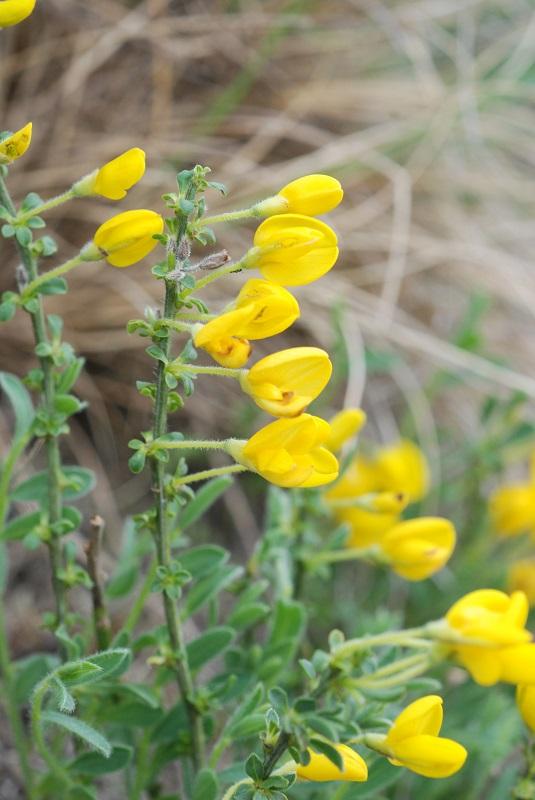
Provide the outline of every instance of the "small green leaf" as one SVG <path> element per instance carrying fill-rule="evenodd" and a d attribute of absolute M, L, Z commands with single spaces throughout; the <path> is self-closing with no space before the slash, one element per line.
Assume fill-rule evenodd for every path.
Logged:
<path fill-rule="evenodd" d="M 32 424 L 34 417 L 34 408 L 29 393 L 19 378 L 7 372 L 0 372 L 0 387 L 7 396 L 13 409 L 15 416 L 15 438 L 25 434 Z"/>
<path fill-rule="evenodd" d="M 32 241 L 32 237 L 31 230 L 24 226 L 20 226 L 16 228 L 15 233 L 16 238 L 19 244 L 24 247 L 28 247 Z"/>
<path fill-rule="evenodd" d="M 144 469 L 146 458 L 146 451 L 141 449 L 134 452 L 132 456 L 128 460 L 128 464 L 129 468 L 132 473 L 136 474 L 140 473 Z"/>
<path fill-rule="evenodd" d="M 205 767 L 198 774 L 194 783 L 192 800 L 217 800 L 219 789 L 219 785 L 217 777 L 214 771 Z"/>
<path fill-rule="evenodd" d="M 66 480 L 70 484 L 63 489 L 63 495 L 65 499 L 72 500 L 80 498 L 90 493 L 95 485 L 95 475 L 90 469 L 74 466 L 65 466 L 62 470 Z M 37 473 L 17 486 L 12 493 L 12 498 L 17 501 L 22 502 L 33 500 L 46 504 L 48 493 L 48 475 L 46 471 Z"/>
<path fill-rule="evenodd" d="M 226 626 L 214 627 L 188 644 L 186 649 L 189 666 L 193 670 L 199 669 L 206 663 L 220 654 L 228 647 L 235 637 L 237 633 L 231 628 Z"/>
<path fill-rule="evenodd" d="M 83 660 L 78 662 L 66 663 L 61 667 L 58 674 L 65 685 L 70 686 L 76 686 L 92 682 L 101 678 L 102 674 L 102 667 L 92 663 L 88 660 Z"/>
<path fill-rule="evenodd" d="M 89 725 L 76 717 L 71 717 L 61 713 L 52 711 L 44 711 L 41 718 L 43 723 L 54 724 L 63 728 L 84 741 L 91 747 L 99 752 L 108 759 L 112 752 L 112 747 L 108 740 L 101 734 Z"/>
<path fill-rule="evenodd" d="M 240 577 L 243 573 L 243 568 L 231 565 L 224 565 L 213 574 L 195 584 L 189 592 L 184 607 L 184 612 L 186 616 L 194 613 L 209 602 L 215 596 Z"/>
<path fill-rule="evenodd" d="M 120 770 L 127 766 L 131 759 L 133 754 L 133 750 L 129 745 L 114 745 L 109 757 L 105 757 L 97 753 L 84 753 L 74 760 L 68 765 L 69 772 L 79 773 L 85 775 L 101 775 L 106 774 Z"/>
<path fill-rule="evenodd" d="M 12 522 L 5 526 L 1 533 L 1 538 L 4 540 L 13 540 L 22 539 L 36 528 L 40 524 L 41 518 L 41 512 L 33 512 L 29 514 L 15 518 Z"/>
<path fill-rule="evenodd" d="M 178 556 L 181 566 L 190 573 L 193 578 L 197 580 L 212 572 L 218 567 L 226 563 L 230 556 L 229 552 L 220 546 L 214 545 L 202 545 L 179 553 Z"/>
<path fill-rule="evenodd" d="M 221 476 L 211 480 L 206 483 L 196 492 L 195 496 L 185 507 L 180 513 L 178 523 L 180 528 L 185 529 L 195 522 L 206 512 L 233 483 L 232 477 L 228 476 Z"/>

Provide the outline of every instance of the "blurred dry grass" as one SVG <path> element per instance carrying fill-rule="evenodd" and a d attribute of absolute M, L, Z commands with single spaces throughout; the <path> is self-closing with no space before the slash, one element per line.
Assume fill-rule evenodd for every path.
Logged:
<path fill-rule="evenodd" d="M 35 138 L 28 156 L 11 172 L 18 197 L 32 189 L 47 197 L 122 150 L 138 144 L 148 152 L 148 173 L 121 207 L 159 207 L 159 195 L 173 184 L 175 169 L 206 162 L 231 191 L 230 200 L 212 199 L 213 211 L 265 196 L 299 174 L 324 171 L 342 178 L 347 198 L 332 220 L 343 243 L 341 261 L 329 277 L 298 292 L 303 306 L 302 320 L 293 335 L 326 344 L 331 340 L 329 309 L 341 297 L 347 309 L 345 334 L 353 365 L 346 400 L 358 403 L 363 390 L 362 341 L 403 352 L 405 359 L 389 378 L 370 382 L 364 400 L 380 433 L 391 436 L 400 399 L 409 403 L 428 452 L 433 455 L 435 424 L 421 385 L 439 365 L 466 373 L 465 388 L 452 390 L 441 412 L 452 426 L 467 434 L 474 423 L 474 393 L 521 389 L 535 398 L 535 348 L 531 334 L 535 304 L 533 193 L 535 66 L 535 12 L 530 0 L 205 0 L 129 0 L 39 0 L 36 14 L 24 25 L 2 32 L 0 99 L 4 127 L 15 129 L 32 118 Z M 136 507 L 148 491 L 144 477 L 131 478 L 125 468 L 126 441 L 146 424 L 148 405 L 135 391 L 134 379 L 148 377 L 143 341 L 126 335 L 125 322 L 159 300 L 146 264 L 124 270 L 90 265 L 73 276 L 68 301 L 47 301 L 50 310 L 60 309 L 66 320 L 66 337 L 87 359 L 88 367 L 78 389 L 92 403 L 87 416 L 75 422 L 66 457 L 98 470 L 97 507 L 115 531 L 123 514 Z M 492 354 L 508 360 L 508 367 L 448 344 L 448 338 L 475 290 L 489 294 L 495 302 L 485 328 Z M 78 201 L 49 216 L 64 255 L 77 250 L 100 222 L 116 211 L 103 201 Z M 232 387 L 208 384 L 177 422 L 193 431 L 231 430 Z M 1 330 L 0 359 L 3 368 L 21 374 L 33 359 L 28 328 L 20 317 Z M 251 231 L 244 227 L 222 230 L 221 241 L 236 257 L 249 245 Z M 237 533 L 254 530 L 254 518 L 245 503 L 232 504 Z M 14 287 L 10 244 L 3 244 L 2 290 Z M 235 293 L 239 277 L 216 292 Z"/>

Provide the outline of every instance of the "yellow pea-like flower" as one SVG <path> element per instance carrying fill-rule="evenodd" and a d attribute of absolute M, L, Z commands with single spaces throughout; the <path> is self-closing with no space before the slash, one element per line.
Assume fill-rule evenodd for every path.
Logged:
<path fill-rule="evenodd" d="M 455 603 L 446 614 L 446 623 L 456 636 L 449 640 L 447 629 L 441 637 L 449 644 L 450 651 L 480 685 L 492 685 L 500 681 L 516 684 L 535 684 L 535 644 L 531 644 L 532 636 L 525 628 L 529 608 L 526 595 L 521 591 L 513 592 L 510 596 L 503 592 L 491 589 L 482 589 L 469 593 Z"/>
<path fill-rule="evenodd" d="M 378 491 L 377 486 L 376 474 L 370 461 L 365 457 L 357 454 L 351 461 L 335 485 L 328 490 L 325 494 L 326 500 L 349 500 L 353 498 L 357 498 L 363 495 Z M 332 438 L 329 441 L 329 449 L 333 449 L 330 445 Z"/>
<path fill-rule="evenodd" d="M 0 0 L 0 28 L 9 27 L 18 24 L 29 16 L 33 11 L 37 0 Z"/>
<path fill-rule="evenodd" d="M 506 536 L 512 536 L 535 530 L 535 484 L 529 483 L 524 483 L 502 487 L 498 489 L 491 495 L 489 507 L 494 526 L 499 534 Z"/>
<path fill-rule="evenodd" d="M 9 164 L 22 156 L 26 152 L 30 145 L 32 136 L 32 123 L 30 122 L 19 130 L 0 141 L 0 164 Z M 2 4 L 0 1 L 0 10 Z"/>
<path fill-rule="evenodd" d="M 251 350 L 248 340 L 257 340 L 278 334 L 290 327 L 300 314 L 298 303 L 291 293 L 282 287 L 265 280 L 254 279 L 247 282 L 240 292 L 232 308 L 206 324 L 195 326 L 193 337 L 195 346 L 204 349 L 222 366 L 234 368 L 242 367 L 248 360 Z"/>
<path fill-rule="evenodd" d="M 535 732 L 535 685 L 518 685 L 516 692 L 516 702 L 522 718 L 529 729 L 533 732 Z"/>
<path fill-rule="evenodd" d="M 508 574 L 508 588 L 510 592 L 521 591 L 526 595 L 530 607 L 535 606 L 535 559 L 530 558 L 520 560 L 515 562 L 510 566 Z"/>
<path fill-rule="evenodd" d="M 348 408 L 341 411 L 330 420 L 331 432 L 331 437 L 328 443 L 329 448 L 334 452 L 339 451 L 343 446 L 347 442 L 357 435 L 365 424 L 366 420 L 366 414 L 361 408 Z"/>
<path fill-rule="evenodd" d="M 407 580 L 416 581 L 422 580 L 432 575 L 443 567 L 449 559 L 455 547 L 456 537 L 455 529 L 451 522 L 445 519 L 432 517 L 423 517 L 398 523 L 386 532 L 380 543 L 381 549 L 389 561 L 391 567 L 394 572 Z"/>
<path fill-rule="evenodd" d="M 162 233 L 164 226 L 163 218 L 154 211 L 142 209 L 122 212 L 108 220 L 98 228 L 93 238 L 94 243 L 105 255 L 106 260 L 112 265 L 118 267 L 127 267 L 139 261 L 154 249 L 157 243 L 153 236 Z"/>
<path fill-rule="evenodd" d="M 398 491 L 409 495 L 411 502 L 415 502 L 423 498 L 429 487 L 429 469 L 423 452 L 412 442 L 408 440 L 402 440 L 395 445 L 379 449 L 373 460 L 373 464 L 376 470 L 379 487 L 386 491 Z"/>
<path fill-rule="evenodd" d="M 145 152 L 141 149 L 136 147 L 128 150 L 74 184 L 73 191 L 77 196 L 99 195 L 115 201 L 125 197 L 128 190 L 142 178 L 145 172 Z"/>
<path fill-rule="evenodd" d="M 297 764 L 296 771 L 297 777 L 301 779 L 315 782 L 338 781 L 346 781 L 355 782 L 368 780 L 368 771 L 366 763 L 362 757 L 349 746 L 342 744 L 332 745 L 341 756 L 343 764 L 343 770 L 340 769 L 324 755 L 309 748 L 310 761 L 306 766 Z"/>
<path fill-rule="evenodd" d="M 280 214 L 264 220 L 255 232 L 254 247 L 246 257 L 247 268 L 258 268 L 265 278 L 283 286 L 295 286 L 307 284 L 321 277 L 329 271 L 337 260 L 339 253 L 336 234 L 328 225 L 314 218 L 296 214 Z"/>
<path fill-rule="evenodd" d="M 443 718 L 443 702 L 440 696 L 430 695 L 418 699 L 405 708 L 394 721 L 383 743 L 384 751 L 393 765 L 405 767 L 419 775 L 431 778 L 447 778 L 461 769 L 465 762 L 467 755 L 466 749 L 456 741 L 439 736 Z"/>
<path fill-rule="evenodd" d="M 329 381 L 332 371 L 332 365 L 327 352 L 315 347 L 295 347 L 272 354 L 258 361 L 253 367 L 242 374 L 240 381 L 243 390 L 251 395 L 257 405 L 268 413 L 278 417 L 294 417 L 302 413 L 306 408 L 322 391 Z"/>
<path fill-rule="evenodd" d="M 326 213 L 337 207 L 343 199 L 343 190 L 339 181 L 331 176 L 320 174 L 311 174 L 297 179 L 287 184 L 275 195 L 256 205 L 256 212 L 263 216 L 269 216 L 274 214 L 287 213 L 315 216 Z"/>
<path fill-rule="evenodd" d="M 346 522 L 349 526 L 350 532 L 344 546 L 351 548 L 364 548 L 381 543 L 385 534 L 397 524 L 402 509 L 403 501 L 399 505 L 399 510 L 390 510 L 384 511 L 364 508 L 359 506 L 335 508 L 334 515 L 338 522 Z"/>
<path fill-rule="evenodd" d="M 228 447 L 228 451 L 236 461 L 259 474 L 273 484 L 287 488 L 320 486 L 336 479 L 339 468 L 337 458 L 324 446 L 330 432 L 328 423 L 322 419 L 308 414 L 304 414 L 290 419 L 280 419 L 267 425 L 255 434 L 247 441 L 231 441 Z"/>

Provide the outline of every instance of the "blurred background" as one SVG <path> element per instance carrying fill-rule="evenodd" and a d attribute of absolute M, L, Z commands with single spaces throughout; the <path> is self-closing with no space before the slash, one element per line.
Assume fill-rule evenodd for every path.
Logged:
<path fill-rule="evenodd" d="M 452 516 L 465 537 L 473 524 L 486 536 L 480 512 L 487 491 L 485 466 L 496 454 L 498 472 L 516 467 L 532 445 L 531 401 L 535 396 L 534 162 L 535 8 L 530 0 L 173 0 L 41 0 L 28 22 L 1 33 L 0 96 L 2 127 L 15 130 L 32 119 L 35 133 L 30 152 L 11 169 L 10 186 L 17 199 L 32 190 L 47 198 L 126 149 L 137 145 L 147 151 L 147 175 L 119 206 L 100 200 L 77 201 L 47 215 L 63 257 L 75 253 L 104 219 L 125 208 L 161 208 L 160 194 L 174 189 L 174 172 L 202 162 L 229 188 L 229 197 L 209 196 L 210 212 L 239 207 L 272 194 L 293 178 L 312 172 L 327 172 L 342 180 L 346 199 L 328 219 L 339 235 L 342 255 L 335 269 L 319 282 L 297 290 L 303 316 L 290 332 L 256 347 L 257 355 L 297 343 L 322 345 L 336 356 L 335 380 L 316 410 L 327 417 L 344 405 L 363 405 L 370 417 L 365 436 L 378 443 L 397 439 L 400 430 L 418 441 L 432 464 L 435 485 L 424 510 Z M 122 519 L 145 506 L 150 488 L 145 475 L 132 477 L 126 466 L 128 440 L 148 425 L 149 403 L 135 390 L 135 380 L 150 380 L 151 365 L 144 352 L 147 341 L 126 333 L 126 321 L 161 301 L 147 262 L 122 270 L 92 263 L 72 274 L 68 299 L 47 299 L 47 308 L 65 316 L 65 337 L 88 362 L 76 390 L 91 406 L 73 422 L 73 435 L 64 442 L 65 460 L 96 469 L 99 484 L 85 508 L 106 518 L 110 559 L 119 550 Z M 208 379 L 172 424 L 195 435 L 246 435 L 263 423 L 233 384 Z M 37 607 L 48 608 L 48 578 L 40 554 L 16 550 L 12 625 L 27 630 L 16 646 L 23 652 L 34 649 L 39 636 Z M 214 520 L 214 532 L 242 558 L 251 552 L 261 528 L 254 490 L 245 479 L 228 493 Z M 395 602 L 444 606 L 442 593 L 504 580 L 501 561 L 483 562 L 487 550 L 472 547 L 470 560 L 459 556 L 456 587 L 449 577 L 413 592 L 411 602 L 397 587 Z M 1 329 L 1 368 L 22 375 L 34 362 L 27 321 L 20 315 Z M 252 226 L 218 227 L 219 243 L 236 258 L 251 245 Z M 514 418 L 501 439 L 489 435 L 485 413 L 490 401 Z M 215 286 L 207 297 L 217 310 L 236 294 L 244 279 L 238 276 Z M 14 289 L 14 262 L 9 241 L 3 243 L 0 290 Z M 9 414 L 0 415 L 0 440 L 9 425 Z"/>

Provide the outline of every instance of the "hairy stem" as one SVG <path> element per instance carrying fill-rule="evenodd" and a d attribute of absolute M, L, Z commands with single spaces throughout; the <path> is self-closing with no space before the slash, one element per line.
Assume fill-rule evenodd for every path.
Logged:
<path fill-rule="evenodd" d="M 19 214 L 16 219 L 19 224 L 24 224 L 30 219 L 36 216 L 39 216 L 46 211 L 57 207 L 70 200 L 76 196 L 73 191 L 70 189 L 48 200 L 24 213 Z"/>
<path fill-rule="evenodd" d="M 183 630 L 175 601 L 164 592 L 162 596 L 166 623 L 174 656 L 174 667 L 177 683 L 185 704 L 191 728 L 193 749 L 192 758 L 195 768 L 201 767 L 205 761 L 205 742 L 202 717 L 195 703 L 195 690 L 192 675 L 189 667 Z M 164 482 L 165 474 L 164 464 L 153 457 L 152 462 L 153 489 L 156 497 L 155 543 L 158 565 L 168 569 L 171 561 L 171 552 L 168 532 L 166 499 Z M 154 440 L 167 433 L 167 406 L 168 390 L 165 378 L 165 365 L 159 360 L 157 370 L 153 430 Z M 176 284 L 172 281 L 166 281 L 164 308 L 164 319 L 171 319 L 176 311 Z M 159 340 L 159 345 L 168 359 L 170 351 L 170 335 Z M 185 236 L 186 219 L 177 236 L 178 243 Z"/>
<path fill-rule="evenodd" d="M 62 516 L 61 471 L 61 461 L 58 437 L 49 435 L 45 438 L 48 467 L 48 506 L 49 522 L 51 526 L 59 522 Z M 63 566 L 63 559 L 61 543 L 53 531 L 47 544 L 52 572 L 52 582 L 55 599 L 57 625 L 63 624 L 66 612 L 65 586 L 60 579 L 59 574 Z M 43 357 L 39 359 L 43 375 L 42 399 L 46 410 L 51 415 L 54 411 L 55 389 L 52 360 L 48 357 Z M 48 343 L 45 314 L 41 298 L 37 298 L 37 308 L 31 315 L 35 344 Z M 17 248 L 28 277 L 32 281 L 38 278 L 37 263 L 29 247 L 22 245 L 17 241 Z M 0 201 L 13 216 L 17 213 L 3 179 L 0 176 Z"/>

